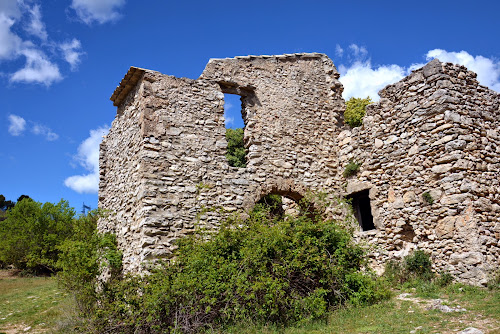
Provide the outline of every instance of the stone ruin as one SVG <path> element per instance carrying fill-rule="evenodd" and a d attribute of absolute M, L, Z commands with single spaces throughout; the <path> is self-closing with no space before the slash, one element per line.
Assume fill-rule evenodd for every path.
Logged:
<path fill-rule="evenodd" d="M 352 198 L 354 213 L 360 225 L 355 237 L 373 246 L 370 255 L 375 269 L 380 269 L 387 260 L 405 256 L 413 249 L 422 249 L 431 255 L 435 271 L 447 271 L 461 281 L 485 285 L 489 275 L 499 268 L 500 237 L 500 94 L 478 84 L 475 74 L 464 67 L 434 60 L 400 81 L 381 90 L 379 102 L 369 105 L 361 127 L 351 129 L 342 119 L 345 107 L 339 75 L 333 63 L 326 55 L 317 52 L 274 56 L 252 56 L 210 60 L 199 79 L 179 78 L 132 66 L 111 97 L 118 111 L 110 131 L 101 144 L 100 161 L 99 207 L 110 210 L 113 214 L 99 222 L 99 230 L 116 233 L 124 258 L 124 269 L 129 272 L 140 272 L 147 261 L 171 256 L 175 240 L 194 231 L 198 225 L 214 230 L 229 213 L 250 210 L 264 195 L 276 193 L 297 202 L 310 191 L 322 191 L 338 196 Z M 241 95 L 247 164 L 245 168 L 230 167 L 225 157 L 227 144 L 225 136 L 224 93 Z M 360 170 L 355 176 L 343 177 L 343 171 L 350 161 L 361 162 Z"/>

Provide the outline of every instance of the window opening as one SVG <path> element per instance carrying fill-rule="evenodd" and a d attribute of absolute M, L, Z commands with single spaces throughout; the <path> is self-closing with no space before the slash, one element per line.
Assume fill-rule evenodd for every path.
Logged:
<path fill-rule="evenodd" d="M 365 190 L 360 192 L 349 195 L 347 198 L 351 200 L 353 211 L 356 218 L 362 230 L 362 231 L 366 231 L 376 229 L 373 221 L 373 217 L 371 211 L 371 206 L 369 196 L 369 190 Z"/>
<path fill-rule="evenodd" d="M 230 166 L 242 168 L 246 166 L 246 150 L 244 144 L 244 121 L 242 115 L 242 100 L 241 96 L 233 94 L 226 94 L 224 96 L 224 113 L 226 132 L 226 139 L 228 143 L 226 157 Z"/>
<path fill-rule="evenodd" d="M 265 207 L 269 209 L 270 218 L 282 219 L 286 219 L 287 216 L 297 217 L 300 213 L 302 211 L 298 203 L 294 199 L 274 193 L 272 193 L 262 197 L 257 203 L 257 204 Z"/>

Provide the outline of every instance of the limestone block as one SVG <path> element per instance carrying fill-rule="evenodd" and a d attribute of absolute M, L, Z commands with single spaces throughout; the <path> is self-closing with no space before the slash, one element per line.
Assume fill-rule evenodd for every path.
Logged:
<path fill-rule="evenodd" d="M 446 217 L 440 220 L 439 220 L 434 230 L 435 233 L 438 238 L 451 238 L 453 234 L 455 226 L 456 217 Z"/>

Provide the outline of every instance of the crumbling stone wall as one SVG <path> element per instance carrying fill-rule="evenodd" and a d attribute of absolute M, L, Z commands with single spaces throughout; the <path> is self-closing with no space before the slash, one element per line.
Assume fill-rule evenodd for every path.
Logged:
<path fill-rule="evenodd" d="M 433 61 L 401 81 L 382 90 L 380 102 L 369 106 L 362 127 L 353 129 L 343 124 L 344 103 L 339 76 L 332 62 L 326 55 L 313 53 L 276 56 L 253 56 L 211 60 L 198 80 L 171 77 L 157 72 L 132 67 L 111 98 L 118 109 L 112 128 L 101 144 L 99 206 L 114 213 L 99 223 L 99 229 L 116 233 L 124 256 L 125 271 L 138 272 L 145 261 L 170 256 L 174 248 L 173 241 L 193 231 L 196 224 L 214 229 L 228 213 L 249 209 L 266 194 L 277 193 L 298 201 L 309 190 L 327 191 L 332 195 L 346 196 L 365 190 L 369 193 L 375 229 L 358 233 L 357 237 L 373 244 L 372 259 L 379 268 L 389 259 L 405 256 L 411 249 L 418 248 L 431 252 L 436 270 L 447 270 L 461 280 L 477 284 L 484 284 L 489 272 L 498 268 L 500 251 L 500 178 L 499 95 L 478 84 L 474 74 L 463 67 Z M 225 159 L 224 92 L 241 95 L 247 163 L 247 168 L 230 167 Z M 361 162 L 361 171 L 347 180 L 341 175 L 349 160 Z M 428 204 L 421 195 L 427 191 L 435 202 Z"/>
<path fill-rule="evenodd" d="M 296 54 L 273 57 L 244 57 L 211 60 L 199 80 L 181 79 L 142 69 L 132 67 L 111 98 L 118 107 L 118 113 L 110 131 L 101 144 L 101 179 L 98 205 L 117 213 L 100 222 L 100 229 L 116 233 L 120 246 L 124 251 L 124 266 L 127 271 L 137 271 L 145 260 L 169 256 L 174 248 L 172 241 L 193 231 L 196 224 L 213 229 L 225 215 L 238 209 L 249 209 L 266 194 L 277 193 L 298 201 L 309 190 L 318 190 L 332 184 L 337 165 L 335 140 L 344 107 L 337 71 L 329 58 L 321 54 Z M 225 157 L 227 143 L 225 137 L 223 93 L 235 93 L 241 95 L 243 116 L 245 124 L 244 141 L 248 151 L 246 168 L 229 167 Z M 223 208 L 214 211 L 206 208 Z"/>
<path fill-rule="evenodd" d="M 362 127 L 344 131 L 339 134 L 339 159 L 344 166 L 351 158 L 362 163 L 360 173 L 349 179 L 344 193 L 349 194 L 364 189 L 370 189 L 371 204 L 376 229 L 358 235 L 376 247 L 372 255 L 380 265 L 390 258 L 405 256 L 411 249 L 420 248 L 431 254 L 436 270 L 446 270 L 461 280 L 477 284 L 485 284 L 488 274 L 499 267 L 500 245 L 500 99 L 498 94 L 478 84 L 476 74 L 461 66 L 441 63 L 436 59 L 397 83 L 387 87 L 380 92 L 380 101 L 369 106 Z M 425 192 L 429 193 L 434 201 L 432 205 L 422 197 Z"/>

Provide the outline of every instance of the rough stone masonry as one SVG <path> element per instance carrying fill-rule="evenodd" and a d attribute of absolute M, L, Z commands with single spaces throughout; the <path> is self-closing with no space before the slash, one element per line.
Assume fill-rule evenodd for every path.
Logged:
<path fill-rule="evenodd" d="M 333 62 L 323 53 L 304 53 L 273 56 L 252 56 L 210 60 L 199 79 L 178 78 L 132 66 L 111 98 L 118 110 L 110 131 L 101 144 L 100 165 L 99 207 L 110 210 L 112 214 L 99 222 L 99 230 L 115 233 L 124 255 L 124 269 L 129 272 L 140 272 L 147 261 L 170 256 L 175 247 L 172 241 L 193 232 L 197 225 L 215 229 L 223 217 L 233 212 L 249 210 L 265 195 L 273 193 L 298 201 L 310 191 L 322 191 L 351 198 L 360 227 L 355 237 L 372 245 L 371 255 L 375 269 L 380 269 L 388 259 L 405 257 L 411 249 L 422 249 L 431 254 L 435 271 L 446 270 L 460 280 L 475 284 L 485 284 L 489 275 L 499 268 L 500 241 L 500 95 L 477 83 L 476 74 L 463 67 L 434 60 L 400 81 L 380 91 L 381 100 L 369 106 L 362 127 L 351 129 L 343 121 L 345 103 L 341 96 L 343 88 Z M 225 157 L 224 92 L 241 96 L 247 168 L 230 167 Z M 345 178 L 342 172 L 351 160 L 362 164 L 356 175 Z"/>

